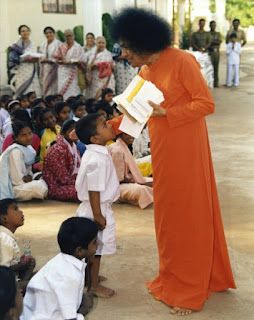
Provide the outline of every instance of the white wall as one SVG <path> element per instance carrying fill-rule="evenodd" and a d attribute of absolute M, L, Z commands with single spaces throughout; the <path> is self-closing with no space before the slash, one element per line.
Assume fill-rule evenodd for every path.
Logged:
<path fill-rule="evenodd" d="M 18 32 L 17 30 L 20 25 L 25 24 L 29 26 L 32 32 L 31 35 L 31 39 L 35 42 L 37 46 L 41 44 L 45 39 L 43 32 L 44 27 L 48 26 L 52 26 L 55 30 L 59 29 L 63 31 L 66 29 L 75 27 L 75 26 L 83 24 L 83 0 L 76 0 L 76 14 L 65 14 L 43 13 L 42 8 L 42 0 L 8 0 L 9 35 L 10 35 L 9 41 L 9 45 L 17 41 L 18 37 Z"/>

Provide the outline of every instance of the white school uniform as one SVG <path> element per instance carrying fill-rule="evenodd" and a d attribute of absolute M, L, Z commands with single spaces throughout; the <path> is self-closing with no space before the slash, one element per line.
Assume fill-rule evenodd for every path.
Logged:
<path fill-rule="evenodd" d="M 234 50 L 233 47 L 233 43 L 231 42 L 229 43 L 228 43 L 226 47 L 227 61 L 227 86 L 231 86 L 232 84 L 232 79 L 234 74 L 234 86 L 238 86 L 239 84 L 239 68 L 240 60 L 241 48 L 241 44 L 237 42 L 234 45 Z"/>
<path fill-rule="evenodd" d="M 20 250 L 16 241 L 16 238 L 14 234 L 7 228 L 1 225 L 0 228 L 0 265 L 8 266 L 9 267 L 18 264 L 20 261 Z"/>
<path fill-rule="evenodd" d="M 85 270 L 86 264 L 84 260 L 80 260 L 71 255 L 59 253 L 35 274 L 28 284 L 23 302 L 23 312 L 19 320 L 60 320 L 71 319 L 84 320 L 84 316 L 77 312 L 81 304 L 84 290 Z"/>
<path fill-rule="evenodd" d="M 100 202 L 102 214 L 106 220 L 106 227 L 103 231 L 99 231 L 97 237 L 99 244 L 96 255 L 106 255 L 115 253 L 116 249 L 115 221 L 113 212 L 110 205 L 115 201 L 119 199 L 120 195 L 119 187 L 119 183 L 113 162 L 107 147 L 94 144 L 86 145 L 87 149 L 82 158 L 82 161 L 76 181 L 76 188 L 79 200 L 82 201 L 76 213 L 76 216 L 81 217 L 85 217 L 94 220 L 93 214 L 89 199 L 89 191 L 96 191 L 100 192 Z"/>

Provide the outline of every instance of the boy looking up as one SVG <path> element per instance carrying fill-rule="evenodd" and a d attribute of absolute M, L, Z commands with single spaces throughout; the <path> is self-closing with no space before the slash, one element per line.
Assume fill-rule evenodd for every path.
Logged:
<path fill-rule="evenodd" d="M 84 260 L 93 256 L 97 249 L 97 236 L 98 228 L 94 222 L 85 218 L 72 217 L 64 221 L 61 226 L 58 235 L 58 241 L 61 252 L 48 262 L 44 267 L 39 270 L 29 283 L 27 287 L 27 291 L 23 303 L 23 312 L 20 320 L 26 320 L 30 319 L 37 320 L 63 320 L 84 320 L 84 316 L 88 313 L 93 304 L 91 296 L 87 294 L 83 295 L 85 276 L 85 270 L 86 264 Z"/>
<path fill-rule="evenodd" d="M 113 162 L 106 145 L 107 142 L 115 138 L 115 134 L 111 125 L 106 123 L 106 118 L 98 114 L 89 114 L 77 122 L 75 130 L 80 141 L 87 145 L 87 149 L 83 156 L 76 182 L 76 188 L 79 200 L 82 201 L 77 211 L 76 215 L 82 217 L 93 219 L 98 226 L 99 231 L 98 236 L 99 245 L 95 257 L 90 260 L 90 277 L 87 291 L 99 297 L 111 297 L 116 295 L 116 292 L 99 284 L 99 272 L 101 256 L 115 253 L 116 249 L 115 236 L 115 225 L 114 214 L 111 208 L 111 204 L 118 199 L 120 195 L 119 190 L 119 183 Z"/>
<path fill-rule="evenodd" d="M 8 198 L 0 200 L 0 265 L 9 266 L 15 274 L 17 280 L 21 280 L 20 284 L 20 288 L 25 289 L 26 285 L 26 281 L 30 279 L 35 265 L 35 259 L 31 256 L 22 255 L 20 258 L 20 250 L 16 241 L 16 238 L 14 234 L 17 228 L 18 228 L 24 224 L 24 217 L 23 213 L 19 208 L 16 201 L 13 199 Z"/>

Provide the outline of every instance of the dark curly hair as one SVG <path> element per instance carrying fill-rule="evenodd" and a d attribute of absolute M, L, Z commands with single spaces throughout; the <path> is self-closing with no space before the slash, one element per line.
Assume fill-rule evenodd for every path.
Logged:
<path fill-rule="evenodd" d="M 110 30 L 111 37 L 115 41 L 121 40 L 126 42 L 129 48 L 134 52 L 141 54 L 150 54 L 155 53 L 164 49 L 171 44 L 171 30 L 169 24 L 162 18 L 157 15 L 152 11 L 144 9 L 136 8 L 125 8 L 119 13 L 113 17 L 113 19 Z"/>

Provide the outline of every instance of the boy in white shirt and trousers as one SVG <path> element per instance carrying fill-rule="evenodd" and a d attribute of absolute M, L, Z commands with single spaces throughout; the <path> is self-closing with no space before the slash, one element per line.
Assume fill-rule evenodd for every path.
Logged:
<path fill-rule="evenodd" d="M 87 149 L 83 156 L 76 182 L 76 188 L 79 200 L 82 201 L 76 213 L 77 216 L 84 217 L 94 220 L 97 225 L 99 230 L 98 235 L 98 239 L 99 245 L 95 257 L 90 259 L 88 267 L 90 272 L 90 277 L 88 287 L 88 292 L 99 297 L 109 298 L 117 295 L 114 290 L 102 286 L 99 282 L 99 272 L 101 256 L 115 253 L 116 249 L 116 235 L 114 214 L 111 208 L 111 204 L 120 198 L 119 183 L 114 165 L 106 143 L 116 137 L 111 124 L 106 123 L 105 117 L 99 114 L 95 113 L 93 114 L 88 114 L 77 122 L 75 130 L 80 141 L 86 144 Z"/>
<path fill-rule="evenodd" d="M 236 42 L 237 37 L 236 33 L 231 33 L 230 38 L 231 42 L 227 44 L 226 48 L 227 60 L 227 80 L 226 84 L 229 88 L 230 87 L 232 86 L 232 82 L 233 74 L 234 72 L 234 86 L 238 86 L 239 84 L 239 68 L 240 60 L 241 48 L 241 44 L 238 42 Z"/>

